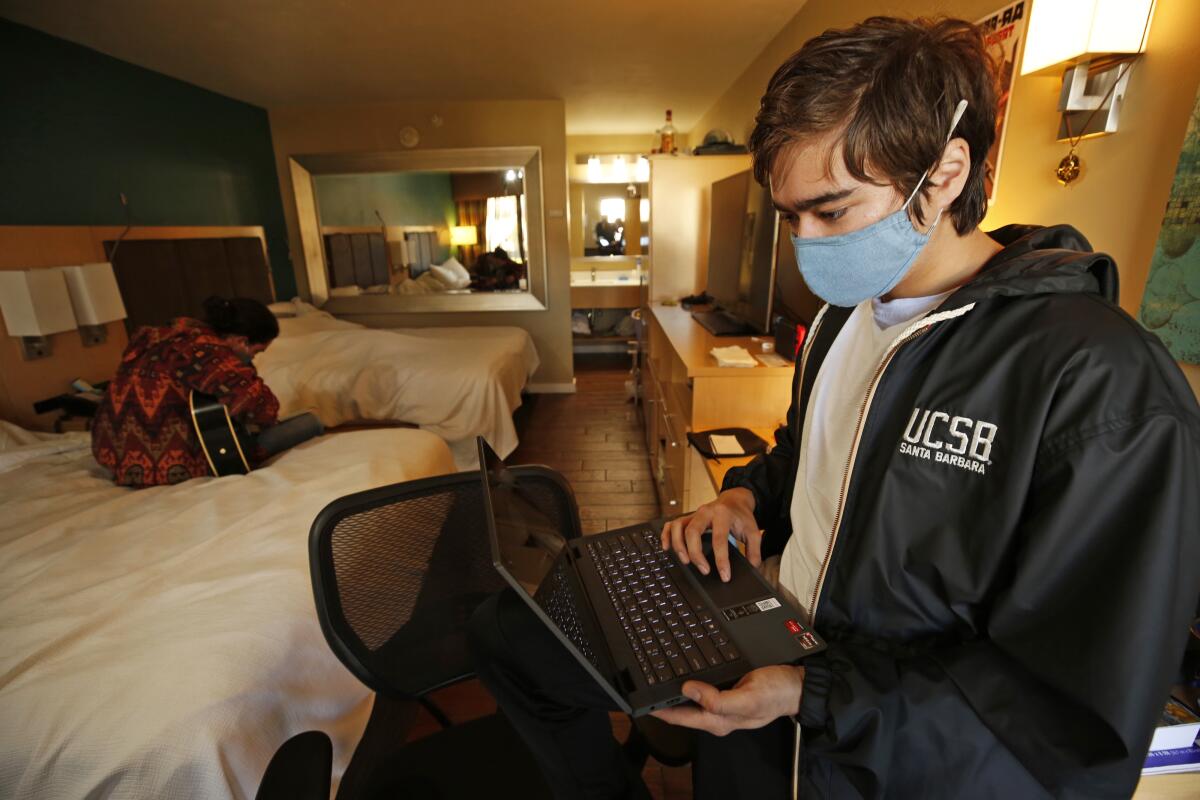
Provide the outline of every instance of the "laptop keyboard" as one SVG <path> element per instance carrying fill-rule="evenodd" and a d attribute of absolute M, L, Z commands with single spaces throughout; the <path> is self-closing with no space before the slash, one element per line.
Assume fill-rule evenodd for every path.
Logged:
<path fill-rule="evenodd" d="M 648 683 L 655 684 L 738 660 L 740 654 L 704 601 L 686 580 L 676 578 L 681 566 L 662 549 L 659 535 L 650 529 L 587 542 L 587 548 L 597 565 L 600 578 Z"/>
<path fill-rule="evenodd" d="M 573 592 L 570 587 L 566 573 L 567 568 L 563 559 L 558 559 L 555 568 L 539 590 L 536 600 L 555 624 L 593 665 L 599 667 L 593 651 L 578 619 Z"/>

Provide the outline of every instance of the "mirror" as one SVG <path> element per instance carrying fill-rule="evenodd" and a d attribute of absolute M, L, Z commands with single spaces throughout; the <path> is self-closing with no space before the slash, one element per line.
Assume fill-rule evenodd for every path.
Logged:
<path fill-rule="evenodd" d="M 630 256 L 646 253 L 649 247 L 649 203 L 646 184 L 582 184 L 579 191 L 583 256 Z"/>
<path fill-rule="evenodd" d="M 570 196 L 572 219 L 571 232 L 571 251 L 573 259 L 597 259 L 630 258 L 648 253 L 650 240 L 648 183 L 641 182 L 598 182 L 572 181 Z"/>
<path fill-rule="evenodd" d="M 290 158 L 311 294 L 332 313 L 375 313 L 425 311 L 531 310 L 545 308 L 546 274 L 542 210 L 540 149 L 531 147 L 417 151 L 374 154 L 324 154 Z"/>

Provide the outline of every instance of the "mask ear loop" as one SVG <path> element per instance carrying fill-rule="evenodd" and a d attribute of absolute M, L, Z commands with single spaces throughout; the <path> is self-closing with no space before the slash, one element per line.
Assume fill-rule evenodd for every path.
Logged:
<path fill-rule="evenodd" d="M 943 144 L 943 153 L 945 147 L 949 142 L 968 105 L 968 101 L 962 98 L 957 105 L 948 131 Z M 936 165 L 923 174 L 917 185 L 902 206 L 902 210 L 906 210 L 932 171 L 936 169 Z M 931 234 L 945 209 L 939 209 L 934 221 L 928 230 L 927 234 Z"/>

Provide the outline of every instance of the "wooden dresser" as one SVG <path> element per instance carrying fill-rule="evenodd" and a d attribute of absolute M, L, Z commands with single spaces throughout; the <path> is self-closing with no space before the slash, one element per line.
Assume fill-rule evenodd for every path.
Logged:
<path fill-rule="evenodd" d="M 711 348 L 740 345 L 753 354 L 761 352 L 761 342 L 747 337 L 713 337 L 681 308 L 655 304 L 642 311 L 647 325 L 640 377 L 646 436 L 653 476 L 664 516 L 686 512 L 715 497 L 714 472 L 707 469 L 703 458 L 687 443 L 686 432 L 726 427 L 772 430 L 784 421 L 789 404 L 793 366 L 741 368 L 719 367 L 710 353 Z"/>

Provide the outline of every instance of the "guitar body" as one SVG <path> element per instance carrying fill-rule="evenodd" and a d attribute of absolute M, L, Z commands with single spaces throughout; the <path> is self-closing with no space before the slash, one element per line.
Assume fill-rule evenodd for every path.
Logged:
<path fill-rule="evenodd" d="M 218 477 L 239 474 L 246 474 L 252 470 L 242 448 L 242 442 L 247 440 L 247 435 L 240 425 L 231 418 L 226 407 L 214 397 L 193 390 L 189 394 L 189 404 L 194 427 L 213 475 Z"/>

